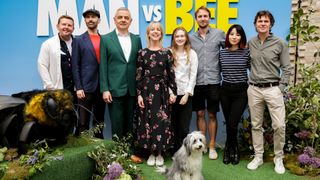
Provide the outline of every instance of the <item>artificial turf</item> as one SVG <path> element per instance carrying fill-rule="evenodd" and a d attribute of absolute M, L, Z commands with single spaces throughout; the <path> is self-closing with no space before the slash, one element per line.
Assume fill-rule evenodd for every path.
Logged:
<path fill-rule="evenodd" d="M 298 176 L 291 173 L 287 170 L 285 174 L 281 175 L 276 174 L 273 169 L 275 165 L 271 162 L 266 162 L 255 171 L 251 171 L 246 168 L 249 161 L 242 159 L 238 165 L 225 165 L 222 161 L 222 150 L 218 149 L 219 158 L 216 160 L 209 160 L 208 154 L 204 154 L 203 159 L 203 166 L 202 170 L 205 180 L 296 180 L 309 179 L 311 180 L 320 179 L 320 177 L 314 177 Z M 93 144 L 85 146 L 64 148 L 64 159 L 61 161 L 51 161 L 49 166 L 44 168 L 42 173 L 38 173 L 30 179 L 35 180 L 67 180 L 71 179 L 82 180 L 86 180 L 91 179 L 92 174 L 94 171 L 94 161 L 87 156 L 87 152 L 92 151 L 95 147 L 102 142 L 98 142 Z M 138 165 L 142 171 L 142 180 L 164 180 L 165 176 L 155 171 L 155 167 L 150 167 L 147 165 L 145 160 L 144 163 Z M 172 163 L 171 159 L 168 155 L 166 158 L 165 164 L 168 168 Z M 110 147 L 110 141 L 104 141 L 105 144 Z"/>
<path fill-rule="evenodd" d="M 316 178 L 302 176 L 298 176 L 291 173 L 287 170 L 284 175 L 280 175 L 276 174 L 274 170 L 274 166 L 273 162 L 266 162 L 260 167 L 254 171 L 248 170 L 246 167 L 249 161 L 247 160 L 241 160 L 238 165 L 233 165 L 231 164 L 227 165 L 223 164 L 222 159 L 222 153 L 220 149 L 218 149 L 219 156 L 217 160 L 209 160 L 208 154 L 204 154 L 203 159 L 203 166 L 202 170 L 205 180 L 291 180 L 314 179 L 320 179 L 320 177 L 314 177 Z M 147 180 L 165 180 L 165 176 L 161 175 L 155 171 L 155 167 L 150 167 L 146 164 L 145 160 L 144 163 L 138 165 L 142 170 L 142 176 Z M 172 162 L 169 157 L 167 157 L 165 163 L 168 168 Z"/>

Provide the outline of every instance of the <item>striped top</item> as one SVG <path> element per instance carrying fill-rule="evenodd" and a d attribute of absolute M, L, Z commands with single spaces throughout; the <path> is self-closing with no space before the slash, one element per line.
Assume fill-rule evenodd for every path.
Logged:
<path fill-rule="evenodd" d="M 233 51 L 232 51 L 225 49 L 221 49 L 219 54 L 219 58 L 220 68 L 223 79 L 224 82 L 231 83 L 243 83 L 243 82 L 247 83 L 248 79 L 248 69 L 250 69 L 250 53 L 249 49 L 245 48 L 246 49 L 240 49 Z"/>

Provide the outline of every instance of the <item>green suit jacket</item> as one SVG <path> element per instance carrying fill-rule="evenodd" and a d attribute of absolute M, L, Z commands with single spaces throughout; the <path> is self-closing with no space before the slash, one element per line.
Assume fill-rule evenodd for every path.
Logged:
<path fill-rule="evenodd" d="M 115 30 L 102 36 L 100 44 L 100 57 L 101 61 L 100 66 L 100 86 L 101 92 L 110 91 L 113 97 L 118 97 L 125 96 L 128 91 L 131 96 L 136 96 L 136 83 L 135 79 L 136 73 L 136 63 L 138 55 L 138 51 L 142 48 L 141 41 L 140 37 L 131 33 L 130 32 L 131 44 L 132 46 L 129 60 L 127 63 Z"/>

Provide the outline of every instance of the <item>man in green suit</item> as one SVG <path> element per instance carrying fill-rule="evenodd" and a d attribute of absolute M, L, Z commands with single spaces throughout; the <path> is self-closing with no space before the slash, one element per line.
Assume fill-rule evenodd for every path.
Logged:
<path fill-rule="evenodd" d="M 130 13 L 127 8 L 119 8 L 116 12 L 114 20 L 116 26 L 115 30 L 101 37 L 101 44 L 100 51 L 101 55 L 100 74 L 100 85 L 104 100 L 108 105 L 111 123 L 112 135 L 116 134 L 118 137 L 122 137 L 132 132 L 133 126 L 133 116 L 136 99 L 136 88 L 135 83 L 136 63 L 138 52 L 142 46 L 140 37 L 129 32 L 129 27 L 132 21 Z"/>

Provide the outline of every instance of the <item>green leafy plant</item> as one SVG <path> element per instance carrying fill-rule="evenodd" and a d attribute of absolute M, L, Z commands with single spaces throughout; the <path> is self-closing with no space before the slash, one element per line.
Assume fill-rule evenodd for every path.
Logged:
<path fill-rule="evenodd" d="M 99 123 L 101 124 L 97 124 L 95 127 L 88 129 L 90 130 L 83 131 L 81 134 L 81 136 L 86 137 L 90 139 L 94 138 L 95 136 L 95 134 L 100 133 L 102 132 L 104 127 L 104 123 Z"/>
<path fill-rule="evenodd" d="M 1 163 L 0 166 L 0 180 L 5 173 L 8 168 L 8 167 L 7 163 Z"/>
<path fill-rule="evenodd" d="M 62 153 L 58 150 L 54 151 L 51 149 L 49 147 L 45 140 L 36 143 L 32 144 L 31 145 L 31 150 L 29 150 L 27 154 L 21 155 L 19 159 L 14 159 L 8 163 L 8 165 L 4 174 L 4 179 L 10 179 L 10 177 L 16 177 L 12 179 L 26 179 L 31 177 L 37 173 L 42 172 L 44 167 L 49 166 L 51 160 L 62 160 L 63 158 Z"/>
<path fill-rule="evenodd" d="M 315 13 L 312 5 L 314 0 L 310 0 L 310 5 L 306 8 L 302 9 L 298 3 L 298 11 L 293 15 L 292 24 L 289 37 L 294 37 L 296 41 L 290 41 L 290 44 L 295 47 L 295 78 L 297 73 L 300 75 L 300 81 L 291 86 L 286 96 L 287 128 L 287 138 L 289 143 L 292 143 L 293 150 L 301 152 L 307 146 L 314 148 L 316 152 L 319 151 L 319 142 L 320 128 L 319 124 L 320 120 L 320 86 L 319 82 L 320 74 L 320 66 L 316 58 L 320 56 L 320 48 L 318 42 L 320 42 L 319 31 L 320 30 L 319 26 L 311 24 L 310 20 L 310 16 Z M 309 43 L 315 48 L 314 57 L 315 59 L 311 65 L 301 64 L 299 56 L 299 50 L 300 46 L 305 44 Z M 297 2 L 301 3 L 301 1 Z"/>
<path fill-rule="evenodd" d="M 121 165 L 126 174 L 130 175 L 132 179 L 138 179 L 141 172 L 141 170 L 131 161 L 129 153 L 130 151 L 130 144 L 132 137 L 131 135 L 126 136 L 128 137 L 119 138 L 115 135 L 114 137 L 113 135 L 113 142 L 111 146 L 110 147 L 106 147 L 106 145 L 102 144 L 96 147 L 94 151 L 88 152 L 88 156 L 94 160 L 96 164 L 95 165 L 96 172 L 93 176 L 93 179 L 102 179 L 106 176 L 108 175 L 109 169 L 110 166 L 116 163 Z"/>
<path fill-rule="evenodd" d="M 4 148 L 0 148 L 0 162 L 4 161 L 5 154 L 8 149 L 6 148 L 8 147 L 2 147 Z"/>
<path fill-rule="evenodd" d="M 316 48 L 316 50 L 314 54 L 314 58 L 320 56 L 320 49 L 318 45 L 315 43 L 319 42 L 320 38 L 318 35 L 319 26 L 313 25 L 310 24 L 310 18 L 309 20 L 310 15 L 314 13 L 315 12 L 312 8 L 308 9 L 308 13 L 304 13 L 304 10 L 300 7 L 297 12 L 294 14 L 293 19 L 293 23 L 291 27 L 290 28 L 290 35 L 289 34 L 287 38 L 289 41 L 290 36 L 297 38 L 298 41 L 290 41 L 290 45 L 295 46 L 299 46 L 309 42 L 310 43 Z"/>
<path fill-rule="evenodd" d="M 319 139 L 320 131 L 320 77 L 320 64 L 315 64 L 308 66 L 300 64 L 301 69 L 299 71 L 302 77 L 302 81 L 294 87 L 290 87 L 289 92 L 287 95 L 287 101 L 286 105 L 287 115 L 287 139 L 291 141 L 296 150 L 301 152 L 305 148 L 303 147 L 309 146 L 315 149 L 317 153 L 320 149 L 320 137 Z"/>
<path fill-rule="evenodd" d="M 286 157 L 286 165 L 294 174 L 315 176 L 320 175 L 320 157 L 319 153 L 320 149 L 320 98 L 320 65 L 317 61 L 317 59 L 320 55 L 320 49 L 319 44 L 320 40 L 319 33 L 319 26 L 311 24 L 310 20 L 310 16 L 315 12 L 312 5 L 313 1 L 310 1 L 310 6 L 304 10 L 299 6 L 298 10 L 293 17 L 293 23 L 290 29 L 290 33 L 289 37 L 295 38 L 295 41 L 290 41 L 290 44 L 295 47 L 295 63 L 294 86 L 290 87 L 289 91 L 286 95 L 286 121 L 287 125 L 286 130 L 287 147 L 289 147 L 292 153 Z M 315 51 L 313 55 L 314 59 L 312 65 L 301 64 L 299 53 L 300 46 L 307 43 L 314 47 Z M 297 74 L 301 75 L 299 81 L 297 81 Z M 309 153 L 312 148 L 312 155 L 305 152 L 308 151 Z"/>
<path fill-rule="evenodd" d="M 294 87 L 297 83 L 298 71 L 299 67 L 298 67 L 300 60 L 300 54 L 299 56 L 300 46 L 309 43 L 316 49 L 313 56 L 315 57 L 314 62 L 316 62 L 316 58 L 320 56 L 320 48 L 318 43 L 320 39 L 318 32 L 319 30 L 319 26 L 313 25 L 310 22 L 310 21 L 309 17 L 315 12 L 312 7 L 313 1 L 313 0 L 310 1 L 310 4 L 306 10 L 307 12 L 306 14 L 303 9 L 300 6 L 301 0 L 299 0 L 298 3 L 298 9 L 296 13 L 294 13 L 292 20 L 292 24 L 290 28 L 290 33 L 287 37 L 288 42 L 290 39 L 290 46 L 294 46 L 294 52 L 295 56 L 294 61 L 294 77 L 293 81 Z"/>
<path fill-rule="evenodd" d="M 50 165 L 50 161 L 53 160 L 61 160 L 63 159 L 62 152 L 58 150 L 54 151 L 50 149 L 46 141 L 45 140 L 32 144 L 32 150 L 30 151 L 25 155 L 21 155 L 19 160 L 21 165 L 25 165 L 29 166 L 29 176 L 32 176 L 38 172 L 42 172 L 44 167 Z"/>

